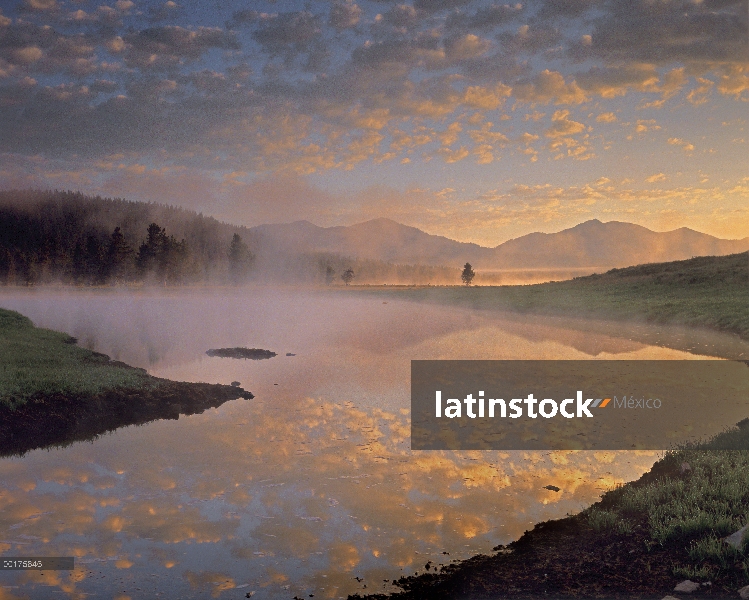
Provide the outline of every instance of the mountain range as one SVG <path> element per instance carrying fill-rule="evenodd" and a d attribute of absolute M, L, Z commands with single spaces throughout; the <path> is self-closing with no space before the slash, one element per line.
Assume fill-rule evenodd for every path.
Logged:
<path fill-rule="evenodd" d="M 221 284 L 228 281 L 231 248 L 235 235 L 252 263 L 246 275 L 250 280 L 304 283 L 340 283 L 341 273 L 353 268 L 357 283 L 459 283 L 462 266 L 468 261 L 477 271 L 476 283 L 528 283 L 554 279 L 561 279 L 632 265 L 688 259 L 695 256 L 732 254 L 749 250 L 749 239 L 725 240 L 686 228 L 657 233 L 641 226 L 624 222 L 591 220 L 555 233 L 531 233 L 505 242 L 493 248 L 451 240 L 383 217 L 348 226 L 320 227 L 306 221 L 246 227 L 228 224 L 192 211 L 164 205 L 88 196 L 79 192 L 30 190 L 0 191 L 0 283 L 104 282 L 114 260 L 133 277 L 138 255 L 150 237 L 153 223 L 176 254 L 163 264 L 181 263 L 181 280 Z"/>
<path fill-rule="evenodd" d="M 349 226 L 320 227 L 306 221 L 256 226 L 249 229 L 252 245 L 259 254 L 284 255 L 327 253 L 399 264 L 416 264 L 460 267 L 468 261 L 476 268 L 492 270 L 519 269 L 609 268 L 654 262 L 665 262 L 705 255 L 725 255 L 749 250 L 749 237 L 737 240 L 722 239 L 684 227 L 666 232 L 655 232 L 639 225 L 616 221 L 604 222 L 594 219 L 556 233 L 531 233 L 505 242 L 492 248 L 456 241 L 442 236 L 432 235 L 386 218 L 380 218 Z"/>

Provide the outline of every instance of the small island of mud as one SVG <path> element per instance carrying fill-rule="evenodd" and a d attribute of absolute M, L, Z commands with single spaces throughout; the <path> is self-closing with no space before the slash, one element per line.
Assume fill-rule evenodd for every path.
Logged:
<path fill-rule="evenodd" d="M 210 349 L 205 353 L 209 356 L 216 357 L 242 359 L 260 360 L 267 359 L 277 356 L 277 353 L 268 350 L 253 348 L 236 347 L 232 348 Z"/>

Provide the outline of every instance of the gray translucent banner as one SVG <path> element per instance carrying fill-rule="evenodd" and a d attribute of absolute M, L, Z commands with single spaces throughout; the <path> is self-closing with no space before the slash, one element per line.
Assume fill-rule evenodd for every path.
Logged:
<path fill-rule="evenodd" d="M 708 439 L 749 416 L 749 364 L 739 361 L 710 360 L 636 361 L 619 360 L 549 361 L 540 360 L 484 361 L 411 361 L 411 448 L 415 450 L 447 449 L 454 450 L 565 450 L 580 449 L 603 450 L 666 450 L 685 443 Z"/>

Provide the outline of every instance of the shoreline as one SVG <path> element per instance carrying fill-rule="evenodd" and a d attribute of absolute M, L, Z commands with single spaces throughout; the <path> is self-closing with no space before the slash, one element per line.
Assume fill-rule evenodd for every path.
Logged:
<path fill-rule="evenodd" d="M 158 419 L 178 419 L 180 415 L 196 414 L 238 398 L 253 399 L 253 394 L 239 387 L 220 384 L 177 382 L 152 376 L 143 369 L 112 360 L 106 355 L 79 347 L 76 339 L 60 332 L 35 327 L 31 320 L 17 312 L 0 309 L 0 457 L 20 455 L 32 450 L 92 439 L 124 426 L 142 424 Z"/>
<path fill-rule="evenodd" d="M 491 555 L 482 554 L 448 565 L 424 565 L 424 572 L 391 581 L 401 591 L 387 594 L 349 595 L 347 600 L 450 600 L 461 598 L 474 600 L 559 598 L 572 599 L 626 599 L 745 598 L 749 591 L 749 533 L 734 547 L 725 542 L 727 537 L 741 539 L 749 514 L 743 510 L 749 500 L 749 418 L 705 443 L 668 452 L 638 479 L 603 494 L 601 500 L 572 516 L 541 522 L 506 546 L 496 546 Z M 688 580 L 695 584 L 692 592 L 676 591 L 676 586 Z M 733 510 L 723 509 L 722 500 Z M 738 485 L 739 490 L 725 490 Z"/>
<path fill-rule="evenodd" d="M 616 323 L 644 323 L 655 325 L 680 326 L 735 335 L 743 341 L 749 341 L 749 252 L 731 255 L 699 257 L 682 261 L 638 265 L 573 279 L 539 284 L 502 286 L 423 286 L 369 285 L 349 286 L 349 293 L 364 293 L 383 298 L 438 304 L 479 310 L 502 311 L 515 314 L 551 317 L 571 317 L 605 320 Z"/>
<path fill-rule="evenodd" d="M 252 399 L 254 394 L 241 388 L 220 384 L 178 382 L 154 377 L 148 380 L 151 385 L 132 389 L 112 389 L 94 394 L 38 393 L 29 397 L 24 404 L 14 409 L 0 407 L 0 457 L 17 456 L 40 448 L 59 447 L 80 441 L 92 440 L 122 427 L 145 424 L 154 420 L 171 419 L 202 413 L 209 408 L 216 408 L 228 401 L 241 398 Z"/>

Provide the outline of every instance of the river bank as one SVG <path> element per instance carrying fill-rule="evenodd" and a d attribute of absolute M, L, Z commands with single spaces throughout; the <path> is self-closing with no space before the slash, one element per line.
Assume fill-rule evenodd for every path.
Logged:
<path fill-rule="evenodd" d="M 682 261 L 648 264 L 612 270 L 605 273 L 556 282 L 531 285 L 493 286 L 353 286 L 347 291 L 375 294 L 386 300 L 390 298 L 478 309 L 551 316 L 565 316 L 693 327 L 734 334 L 744 340 L 749 340 L 749 253 L 742 253 L 727 256 L 699 257 Z"/>
<path fill-rule="evenodd" d="M 443 565 L 425 564 L 423 573 L 392 581 L 401 591 L 389 595 L 379 594 L 364 597 L 371 599 L 433 600 L 462 598 L 475 600 L 493 598 L 643 598 L 686 597 L 675 586 L 693 587 L 689 597 L 714 597 L 739 598 L 739 592 L 749 584 L 749 538 L 737 532 L 746 530 L 749 493 L 749 420 L 744 420 L 734 428 L 701 445 L 669 452 L 639 479 L 603 494 L 601 501 L 572 516 L 540 523 L 509 545 L 495 547 L 493 555 L 479 555 L 458 563 Z M 725 541 L 730 535 L 733 545 Z"/>
<path fill-rule="evenodd" d="M 30 450 L 91 439 L 120 427 L 166 418 L 175 419 L 182 415 L 195 414 L 237 398 L 251 399 L 253 395 L 239 387 L 216 384 L 176 382 L 148 375 L 145 370 L 110 360 L 108 356 L 79 347 L 76 340 L 65 334 L 35 327 L 30 320 L 16 312 L 0 309 L 0 456 L 22 454 Z"/>

